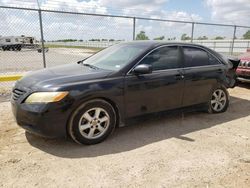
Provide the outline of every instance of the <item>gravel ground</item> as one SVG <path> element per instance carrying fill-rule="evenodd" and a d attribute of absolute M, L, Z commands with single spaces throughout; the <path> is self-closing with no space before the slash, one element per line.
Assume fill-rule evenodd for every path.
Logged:
<path fill-rule="evenodd" d="M 245 187 L 250 188 L 250 85 L 243 85 L 230 90 L 231 99 L 230 106 L 227 112 L 214 115 L 198 112 L 158 116 L 137 121 L 123 128 L 118 129 L 103 143 L 90 146 L 80 146 L 68 140 L 40 138 L 27 133 L 17 126 L 12 116 L 9 102 L 4 98 L 0 104 L 0 159 L 0 187 L 126 187 Z"/>

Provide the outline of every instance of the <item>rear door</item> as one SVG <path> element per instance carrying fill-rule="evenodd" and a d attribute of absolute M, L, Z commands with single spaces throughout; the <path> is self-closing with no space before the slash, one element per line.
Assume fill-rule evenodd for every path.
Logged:
<path fill-rule="evenodd" d="M 217 58 L 212 54 L 203 49 L 198 47 L 188 46 L 182 46 L 184 61 L 184 71 L 185 83 L 183 101 L 183 106 L 188 106 L 203 103 L 209 101 L 210 94 L 212 89 L 217 86 L 219 80 L 222 75 L 223 71 L 223 66 Z"/>

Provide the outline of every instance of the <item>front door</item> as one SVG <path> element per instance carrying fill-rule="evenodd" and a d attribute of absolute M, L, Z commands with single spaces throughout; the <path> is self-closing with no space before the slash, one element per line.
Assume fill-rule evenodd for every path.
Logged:
<path fill-rule="evenodd" d="M 125 80 L 125 102 L 127 117 L 130 117 L 142 114 L 161 111 L 165 110 L 170 109 L 181 107 L 182 103 L 182 99 L 184 84 L 182 65 L 179 47 L 177 46 L 163 46 L 155 49 L 145 56 L 138 64 L 148 64 L 152 65 L 153 69 L 152 73 L 147 74 L 135 75 L 132 70 L 126 75 Z"/>

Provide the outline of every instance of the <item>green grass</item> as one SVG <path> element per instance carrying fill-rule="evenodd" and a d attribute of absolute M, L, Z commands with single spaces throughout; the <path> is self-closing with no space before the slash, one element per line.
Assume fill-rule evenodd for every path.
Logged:
<path fill-rule="evenodd" d="M 67 48 L 82 49 L 91 50 L 96 51 L 96 52 L 101 50 L 105 48 L 97 47 L 91 47 L 77 46 L 72 46 L 60 45 L 56 45 L 52 44 L 54 45 L 49 44 L 45 44 L 45 47 L 52 48 Z"/>

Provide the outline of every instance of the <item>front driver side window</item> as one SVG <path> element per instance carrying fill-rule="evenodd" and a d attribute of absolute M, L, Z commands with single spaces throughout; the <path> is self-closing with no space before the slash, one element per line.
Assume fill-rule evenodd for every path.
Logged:
<path fill-rule="evenodd" d="M 169 46 L 165 47 L 161 47 L 155 50 L 148 55 L 142 60 L 140 64 L 147 64 L 152 65 L 153 69 L 153 71 L 160 70 L 171 69 L 180 68 L 180 66 L 178 48 L 177 46 Z"/>

